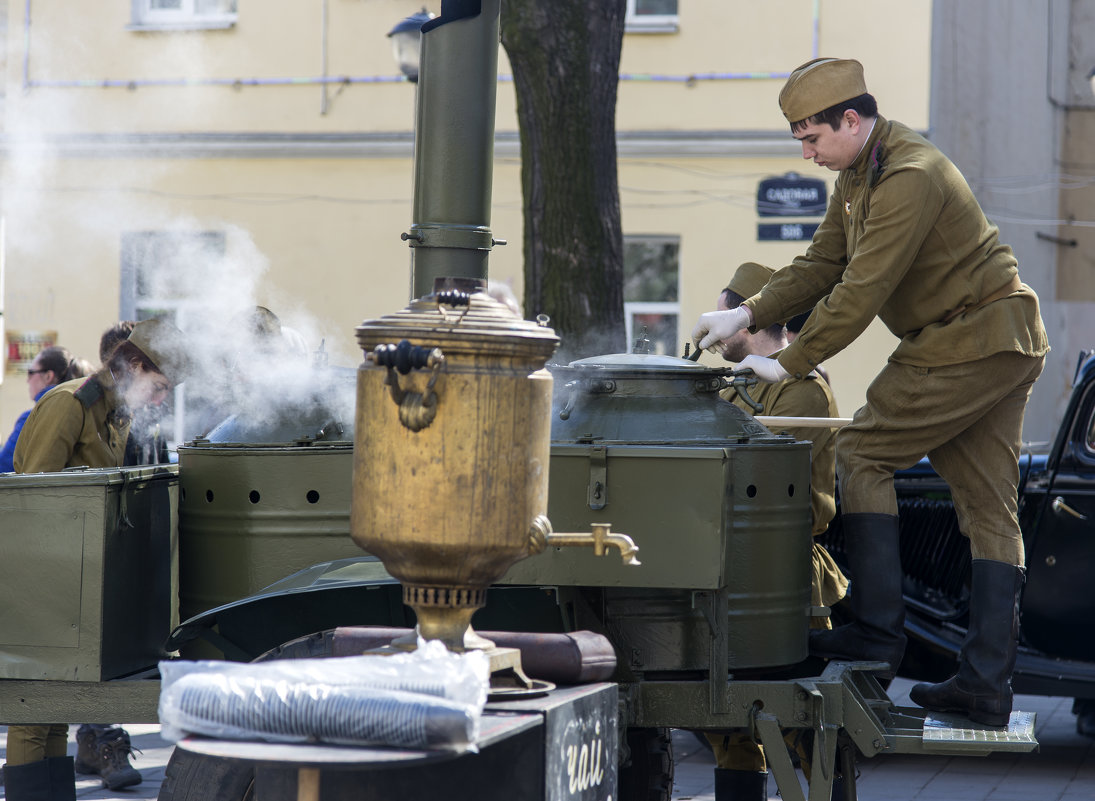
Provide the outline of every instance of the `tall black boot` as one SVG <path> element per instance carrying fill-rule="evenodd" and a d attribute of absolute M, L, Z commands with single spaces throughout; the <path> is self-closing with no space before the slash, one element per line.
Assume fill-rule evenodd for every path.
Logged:
<path fill-rule="evenodd" d="M 939 684 L 920 683 L 911 688 L 910 697 L 916 703 L 932 711 L 964 713 L 973 721 L 989 726 L 1002 727 L 1008 724 L 1012 707 L 1011 677 L 1016 658 L 1019 616 L 1019 593 L 1025 578 L 1025 569 L 1007 563 L 984 559 L 975 559 L 972 563 L 972 580 L 968 629 L 959 658 L 959 669 L 955 676 Z"/>
<path fill-rule="evenodd" d="M 764 771 L 737 770 L 715 768 L 715 801 L 767 801 L 768 796 L 767 789 L 768 772 Z"/>
<path fill-rule="evenodd" d="M 13 766 L 9 764 L 5 765 L 3 769 L 4 774 L 5 798 L 9 801 L 51 801 L 50 788 L 50 771 L 46 760 L 39 760 L 34 762 Z"/>
<path fill-rule="evenodd" d="M 842 520 L 846 553 L 851 581 L 849 604 L 854 619 L 851 623 L 829 630 L 810 631 L 809 649 L 812 654 L 825 658 L 849 661 L 877 661 L 889 663 L 890 671 L 882 673 L 883 677 L 892 677 L 899 667 L 906 645 L 904 630 L 905 607 L 902 592 L 902 571 L 900 558 L 898 517 L 894 515 L 866 513 L 842 515 Z"/>
<path fill-rule="evenodd" d="M 51 793 L 49 797 L 51 801 L 76 801 L 75 786 L 74 760 L 71 756 L 46 758 L 49 770 Z"/>

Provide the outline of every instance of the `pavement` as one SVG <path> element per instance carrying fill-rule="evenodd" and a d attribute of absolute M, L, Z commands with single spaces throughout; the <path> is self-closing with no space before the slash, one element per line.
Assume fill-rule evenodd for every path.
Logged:
<path fill-rule="evenodd" d="M 143 782 L 137 786 L 117 791 L 106 790 L 98 776 L 76 775 L 76 797 L 82 801 L 135 801 L 139 799 L 157 799 L 165 768 L 174 748 L 174 744 L 161 738 L 159 724 L 122 724 L 130 734 L 133 747 L 141 751 L 133 755 L 131 762 L 142 774 Z M 76 732 L 79 725 L 71 725 L 69 731 L 68 755 L 76 755 Z M 6 737 L 7 727 L 0 726 L 0 762 L 6 761 Z M 4 787 L 0 784 L 0 798 L 6 798 Z"/>
<path fill-rule="evenodd" d="M 1016 697 L 1015 709 L 1037 713 L 1035 732 L 1041 748 L 1030 754 L 996 754 L 984 757 L 961 756 L 883 755 L 858 761 L 857 789 L 859 801 L 1092 801 L 1095 797 L 1095 742 L 1076 733 L 1071 699 L 1021 695 Z M 77 798 L 83 801 L 131 801 L 156 798 L 174 745 L 161 738 L 158 724 L 125 724 L 134 745 L 143 752 L 135 755 L 133 763 L 145 780 L 135 787 L 113 792 L 104 789 L 96 776 L 77 776 Z M 676 759 L 673 801 L 714 801 L 713 762 L 710 752 L 701 745 L 690 732 L 673 731 Z M 913 706 L 907 695 L 913 682 L 898 678 L 890 685 L 889 694 L 899 706 Z M 6 753 L 6 727 L 0 727 L 0 762 Z M 768 781 L 769 800 L 779 799 L 774 779 Z M 70 727 L 69 753 L 75 755 L 75 726 Z M 0 785 L 0 798 L 5 797 Z"/>
<path fill-rule="evenodd" d="M 982 757 L 970 756 L 887 755 L 858 759 L 858 801 L 1092 801 L 1095 797 L 1095 741 L 1077 734 L 1071 699 L 1021 695 L 1015 697 L 1014 709 L 1036 713 L 1035 735 L 1041 747 L 1029 754 L 1000 753 Z M 688 732 L 674 731 L 675 773 L 673 799 L 681 801 L 714 801 L 713 758 Z M 891 683 L 888 693 L 897 706 L 915 706 L 907 695 L 914 682 L 898 678 Z M 772 777 L 768 783 L 768 799 L 780 799 Z"/>

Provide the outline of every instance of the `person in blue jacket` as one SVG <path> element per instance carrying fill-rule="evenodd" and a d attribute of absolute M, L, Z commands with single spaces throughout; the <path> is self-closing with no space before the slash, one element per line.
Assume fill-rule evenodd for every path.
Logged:
<path fill-rule="evenodd" d="M 53 387 L 62 382 L 87 375 L 87 365 L 82 360 L 73 358 L 67 349 L 57 346 L 50 346 L 42 350 L 37 354 L 27 370 L 27 380 L 29 396 L 35 403 Z M 14 472 L 13 459 L 17 440 L 31 410 L 27 409 L 19 416 L 12 432 L 0 450 L 0 473 Z"/>

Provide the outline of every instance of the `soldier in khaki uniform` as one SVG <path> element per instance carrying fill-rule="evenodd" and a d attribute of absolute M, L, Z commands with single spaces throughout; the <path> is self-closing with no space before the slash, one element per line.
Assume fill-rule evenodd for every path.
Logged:
<path fill-rule="evenodd" d="M 762 749 L 746 732 L 733 731 L 728 734 L 708 734 L 716 760 L 715 801 L 726 799 L 767 799 L 767 765 Z M 761 414 L 775 416 L 828 418 L 838 416 L 836 403 L 827 383 L 814 372 L 801 381 L 790 379 L 774 383 L 761 383 L 749 391 L 752 398 L 763 407 Z M 800 428 L 788 427 L 772 430 L 794 436 L 796 440 L 811 441 L 811 496 L 812 533 L 815 538 L 825 532 L 835 513 L 835 457 L 834 430 L 830 428 Z M 788 346 L 783 324 L 775 323 L 753 334 L 744 328 L 722 344 L 722 356 L 728 361 L 740 363 L 750 355 L 773 355 Z M 847 581 L 827 550 L 815 540 L 812 551 L 812 605 L 831 606 L 845 596 Z M 749 261 L 738 268 L 719 297 L 718 309 L 736 306 L 762 289 L 775 272 L 770 268 Z M 755 411 L 733 386 L 720 392 L 722 397 L 750 414 Z M 811 625 L 816 628 L 831 628 L 828 618 L 813 618 Z M 788 744 L 799 752 L 798 743 L 789 739 Z"/>
<path fill-rule="evenodd" d="M 839 173 L 826 215 L 805 254 L 777 272 L 764 289 L 736 308 L 702 315 L 692 335 L 701 348 L 713 347 L 746 326 L 753 330 L 813 309 L 799 336 L 775 360 L 753 356 L 743 362 L 765 380 L 799 379 L 854 340 L 877 315 L 901 341 L 868 390 L 866 404 L 837 436 L 837 461 L 854 622 L 834 630 L 811 632 L 811 652 L 826 658 L 883 661 L 896 671 L 905 648 L 897 510 L 892 474 L 926 455 L 951 488 L 961 528 L 970 540 L 973 559 L 969 630 L 956 676 L 942 683 L 914 686 L 912 700 L 935 711 L 957 711 L 989 726 L 1006 726 L 1013 702 L 1010 681 L 1015 659 L 1019 593 L 1024 577 L 1024 551 L 1017 515 L 1018 458 L 1024 410 L 1049 348 L 1035 293 L 1020 281 L 1013 251 L 1001 242 L 960 172 L 937 148 L 905 126 L 879 116 L 875 99 L 867 91 L 859 62 L 824 57 L 795 69 L 780 94 L 780 106 L 806 158 Z"/>
<path fill-rule="evenodd" d="M 138 408 L 163 402 L 174 383 L 183 380 L 187 363 L 180 331 L 164 320 L 148 320 L 137 324 L 127 340 L 120 344 L 105 366 L 88 378 L 79 378 L 59 384 L 37 403 L 27 420 L 17 442 L 14 457 L 15 471 L 21 473 L 52 472 L 75 466 L 112 467 L 122 466 L 131 412 Z M 4 767 L 5 791 L 9 801 L 48 799 L 52 801 L 75 798 L 73 759 L 66 756 L 68 731 L 67 724 L 10 726 L 7 737 L 7 763 Z M 113 789 L 140 782 L 141 777 L 128 763 L 129 738 L 122 729 L 113 729 L 114 736 L 107 748 L 118 760 L 120 768 L 107 784 Z M 104 782 L 108 780 L 108 771 L 103 771 Z"/>

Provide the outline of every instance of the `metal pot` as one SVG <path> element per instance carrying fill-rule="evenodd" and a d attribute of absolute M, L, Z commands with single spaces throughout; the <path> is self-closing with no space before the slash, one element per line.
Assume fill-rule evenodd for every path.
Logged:
<path fill-rule="evenodd" d="M 639 353 L 622 353 L 592 357 L 550 367 L 558 388 L 552 431 L 552 442 L 590 442 L 645 444 L 676 444 L 751 441 L 770 439 L 774 436 L 741 409 L 720 399 L 717 393 L 733 384 L 744 389 L 750 380 L 744 376 L 732 376 L 732 368 L 711 368 L 683 358 Z"/>

